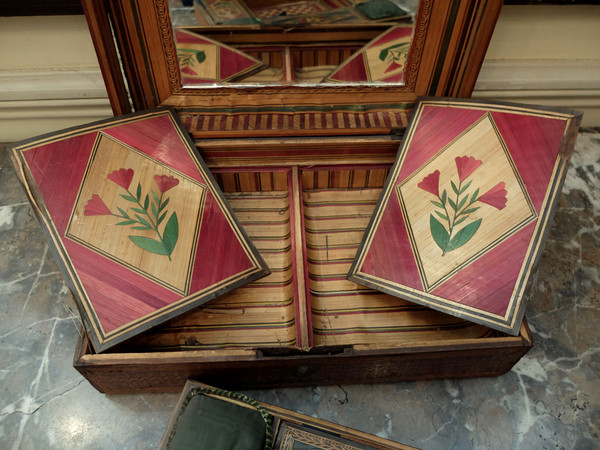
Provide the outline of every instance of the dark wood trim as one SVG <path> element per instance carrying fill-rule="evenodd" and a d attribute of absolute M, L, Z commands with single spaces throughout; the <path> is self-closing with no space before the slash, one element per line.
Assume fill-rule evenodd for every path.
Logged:
<path fill-rule="evenodd" d="M 519 335 L 485 339 L 467 339 L 463 341 L 439 342 L 423 342 L 416 346 L 370 349 L 364 346 L 346 348 L 343 352 L 316 354 L 309 352 L 281 356 L 267 355 L 257 349 L 246 349 L 232 352 L 196 351 L 95 354 L 85 334 L 80 338 L 74 357 L 74 367 L 99 391 L 108 394 L 117 394 L 151 392 L 180 392 L 188 379 L 195 379 L 225 389 L 263 389 L 285 386 L 289 387 L 321 385 L 371 383 L 492 376 L 498 376 L 507 372 L 533 345 L 529 329 L 524 321 Z"/>
<path fill-rule="evenodd" d="M 122 74 L 117 52 L 112 42 L 112 33 L 108 16 L 101 3 L 91 0 L 81 0 L 90 31 L 91 36 L 99 61 L 104 61 L 100 66 L 102 74 L 111 104 L 114 116 L 118 116 L 133 112 L 132 106 L 129 101 L 127 89 L 124 78 Z"/>
<path fill-rule="evenodd" d="M 0 17 L 15 16 L 38 16 L 61 15 L 79 15 L 83 14 L 83 9 L 80 0 L 30 0 L 28 1 L 4 1 L 0 6 Z"/>

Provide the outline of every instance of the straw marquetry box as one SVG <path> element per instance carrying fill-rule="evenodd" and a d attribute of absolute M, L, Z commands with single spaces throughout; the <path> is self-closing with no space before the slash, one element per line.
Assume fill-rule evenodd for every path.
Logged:
<path fill-rule="evenodd" d="M 416 181 L 412 184 L 392 181 L 405 154 L 400 152 L 393 167 L 398 141 L 380 138 L 361 138 L 195 141 L 239 222 L 271 270 L 270 275 L 231 292 L 121 344 L 108 354 L 95 354 L 85 339 L 79 345 L 74 364 L 101 392 L 123 392 L 180 389 L 188 377 L 223 386 L 240 388 L 498 375 L 508 371 L 533 344 L 526 323 L 521 324 L 527 284 L 535 266 L 572 146 L 579 116 L 568 112 L 514 105 L 432 99 L 419 102 L 404 145 L 423 142 L 431 154 L 417 160 L 403 162 Z M 379 213 L 389 205 L 405 209 L 405 216 L 417 220 L 436 205 L 421 197 L 433 194 L 422 181 L 433 166 L 463 178 L 459 193 L 480 170 L 480 192 L 468 195 L 487 207 L 468 220 L 496 223 L 486 229 L 483 224 L 470 242 L 446 249 L 452 271 L 436 263 L 441 275 L 428 285 L 430 272 L 416 272 L 410 286 L 390 292 L 369 280 L 347 280 L 359 260 L 367 272 L 376 270 L 380 262 L 394 261 L 383 271 L 391 277 L 408 273 L 421 249 L 437 253 L 438 246 L 429 226 L 413 242 L 398 246 L 395 235 L 405 235 L 410 228 L 398 218 L 378 224 L 385 229 L 376 236 L 389 241 L 388 247 L 376 244 L 385 257 L 358 260 L 356 251 L 367 252 L 365 231 L 375 228 Z M 486 285 L 490 290 L 465 299 L 482 299 L 480 304 L 467 304 L 460 312 L 460 299 L 447 295 L 446 303 L 454 302 L 453 310 L 436 311 L 440 305 L 419 304 L 421 299 L 440 298 L 438 289 L 458 282 L 472 291 Z M 520 253 L 499 256 L 511 267 L 501 272 L 472 274 L 489 254 L 502 251 L 503 238 Z M 513 329 L 485 318 L 498 316 L 498 307 L 509 311 Z M 496 289 L 477 281 L 489 275 L 503 279 Z M 451 190 L 451 175 L 436 184 Z M 499 176 L 503 181 L 501 196 L 493 189 Z M 457 167 L 464 152 L 470 165 Z M 526 152 L 536 152 L 534 169 Z M 436 259 L 420 257 L 427 265 Z M 440 247 L 438 261 L 446 256 Z"/>
<path fill-rule="evenodd" d="M 165 105 L 174 107 L 233 214 L 269 268 L 270 275 L 233 290 L 99 353 L 86 335 L 81 338 L 73 364 L 99 391 L 108 392 L 180 391 L 189 377 L 222 388 L 234 389 L 499 375 L 507 371 L 532 347 L 532 337 L 522 316 L 527 281 L 534 271 L 574 137 L 577 115 L 513 107 L 508 133 L 500 113 L 462 104 L 436 116 L 440 121 L 413 121 L 418 138 L 398 154 L 411 132 L 405 130 L 421 96 L 470 97 L 503 1 L 452 0 L 447 2 L 420 0 L 410 20 L 359 24 L 343 22 L 293 26 L 276 10 L 282 2 L 256 0 L 239 9 L 234 23 L 219 25 L 219 0 L 202 2 L 205 11 L 195 10 L 201 26 L 180 24 L 165 0 L 146 1 L 83 0 L 84 7 L 115 116 Z M 500 256 L 503 236 L 513 240 L 535 228 L 534 238 L 517 259 L 510 257 L 511 269 L 489 283 L 489 289 L 502 280 L 500 296 L 465 297 L 465 304 L 452 293 L 485 287 L 488 270 L 473 278 L 474 267 Z M 472 205 L 452 230 L 446 228 L 432 201 L 447 207 L 451 177 L 465 178 L 458 191 L 481 205 Z M 515 140 L 525 144 L 517 153 L 526 154 L 531 130 L 544 141 L 543 170 L 523 168 L 522 160 L 513 150 Z M 495 187 L 502 182 L 507 189 L 506 208 L 497 209 L 503 189 Z M 447 191 L 445 202 L 433 196 L 436 169 L 439 195 Z M 511 323 L 483 319 L 509 314 Z M 458 174 L 455 160 L 465 155 L 465 163 Z M 408 165 L 394 161 L 406 150 Z M 411 148 L 419 143 L 427 150 L 413 154 Z M 343 8 L 322 20 L 337 20 Z M 493 224 L 501 224 L 502 234 L 494 235 Z M 245 23 L 258 14 L 263 22 Z M 508 288 L 512 282 L 517 288 L 513 297 Z M 483 162 L 474 171 L 474 160 Z"/>

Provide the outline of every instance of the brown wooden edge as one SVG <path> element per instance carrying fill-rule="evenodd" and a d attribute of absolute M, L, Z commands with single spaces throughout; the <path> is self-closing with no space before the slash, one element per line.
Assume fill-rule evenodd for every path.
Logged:
<path fill-rule="evenodd" d="M 104 8 L 100 2 L 92 0 L 81 0 L 81 1 L 94 47 L 100 64 L 101 71 L 109 97 L 114 116 L 118 116 L 133 112 L 132 106 L 129 101 L 128 94 L 123 75 L 121 69 L 117 52 L 113 44 L 113 36 L 108 16 Z"/>
<path fill-rule="evenodd" d="M 414 448 L 354 429 L 299 413 L 267 403 L 255 401 L 261 406 L 275 419 L 274 428 L 280 425 L 276 422 L 284 422 L 300 426 L 308 426 L 314 429 L 334 434 L 344 439 L 346 439 L 382 450 L 390 449 L 408 450 Z M 185 385 L 172 414 L 158 449 L 168 449 L 167 441 L 172 432 L 178 417 L 189 395 L 195 390 L 205 389 L 212 390 L 215 388 L 209 385 L 193 380 L 188 380 Z M 215 395 L 218 399 L 228 402 L 236 402 L 226 397 Z M 276 440 L 278 430 L 274 430 L 274 440 Z"/>
<path fill-rule="evenodd" d="M 424 342 L 418 345 L 393 347 L 360 345 L 334 349 L 314 349 L 310 351 L 271 356 L 266 350 L 255 349 L 95 354 L 86 336 L 82 335 L 77 345 L 73 365 L 98 391 L 109 394 L 180 391 L 188 379 L 194 379 L 226 389 L 262 389 L 266 388 L 306 386 L 390 382 L 434 379 L 497 376 L 504 374 L 533 346 L 531 334 L 524 320 L 519 336 L 504 336 L 492 338 Z"/>

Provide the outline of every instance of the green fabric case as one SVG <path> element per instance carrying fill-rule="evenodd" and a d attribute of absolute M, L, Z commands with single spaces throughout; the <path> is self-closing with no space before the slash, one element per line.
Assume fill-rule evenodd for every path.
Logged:
<path fill-rule="evenodd" d="M 220 400 L 204 395 L 195 395 L 190 398 L 189 402 L 177 420 L 168 448 L 173 449 L 238 450 L 261 450 L 265 447 L 266 429 L 265 421 L 257 410 L 244 407 L 224 400 Z"/>

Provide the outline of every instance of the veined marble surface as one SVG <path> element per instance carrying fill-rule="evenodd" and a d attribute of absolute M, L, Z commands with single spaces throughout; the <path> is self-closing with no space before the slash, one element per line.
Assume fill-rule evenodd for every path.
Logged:
<path fill-rule="evenodd" d="M 491 449 L 600 449 L 600 131 L 584 129 L 578 136 L 576 149 L 532 292 L 526 314 L 536 345 L 510 372 L 500 377 L 368 385 L 295 388 L 245 392 L 257 399 L 424 449 L 472 448 Z M 157 447 L 177 400 L 178 394 L 106 395 L 99 393 L 71 366 L 80 325 L 76 306 L 52 257 L 23 192 L 14 175 L 6 150 L 1 148 L 0 161 L 0 449 L 142 449 Z"/>

